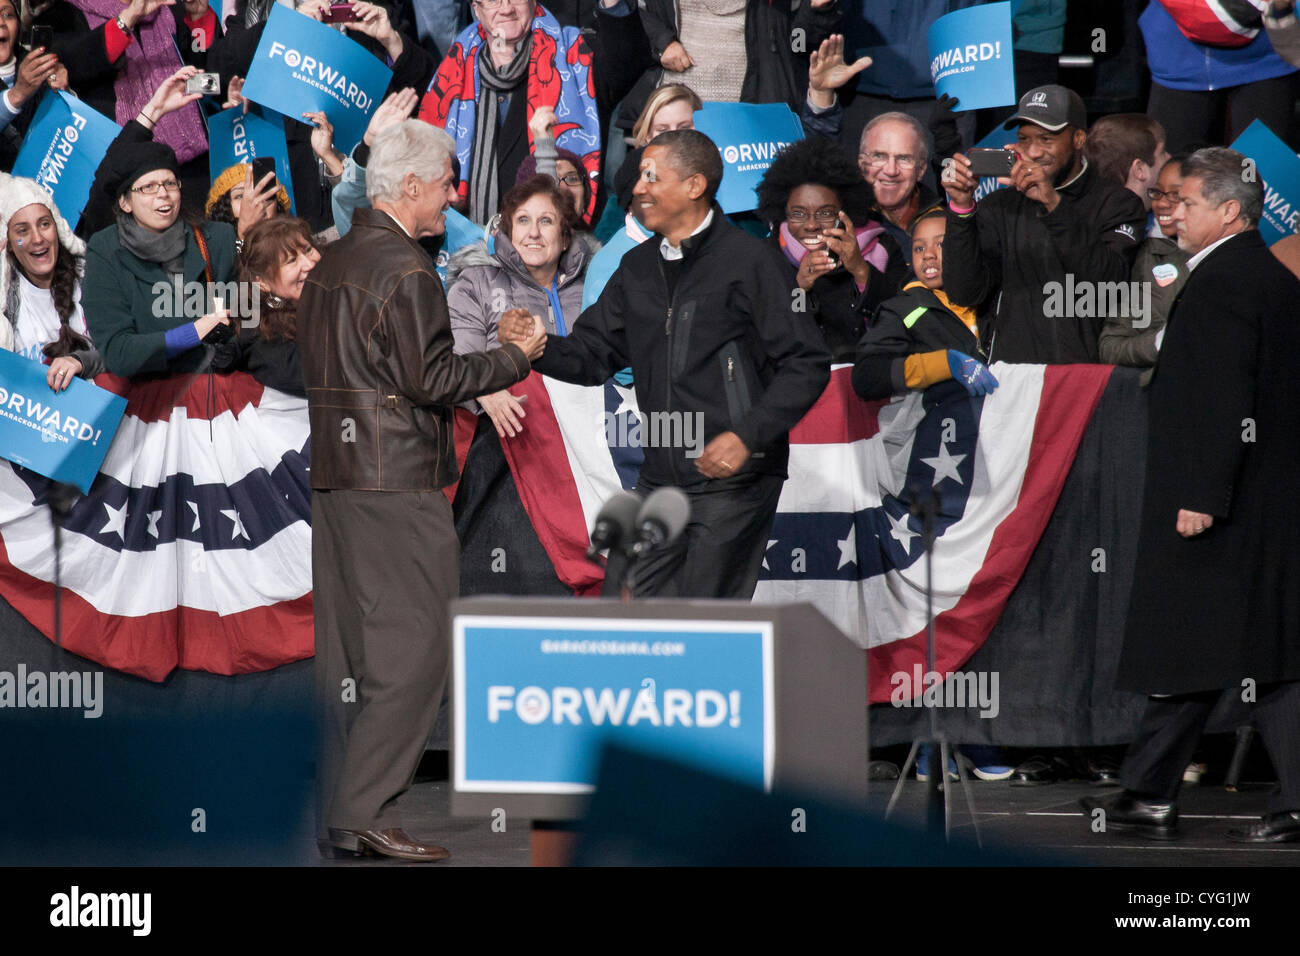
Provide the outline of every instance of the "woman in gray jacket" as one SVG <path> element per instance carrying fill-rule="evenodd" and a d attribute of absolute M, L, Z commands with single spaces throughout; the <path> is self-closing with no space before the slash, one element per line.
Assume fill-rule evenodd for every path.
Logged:
<path fill-rule="evenodd" d="M 457 252 L 450 260 L 447 273 L 448 305 L 457 354 L 498 349 L 497 326 L 506 310 L 522 307 L 543 320 L 550 335 L 565 335 L 579 316 L 584 278 L 588 264 L 598 245 L 588 234 L 573 230 L 572 202 L 548 176 L 536 176 L 512 188 L 504 197 L 498 232 L 489 243 L 476 243 Z M 501 438 L 513 437 L 521 430 L 524 413 L 520 400 L 505 390 L 477 397 L 477 405 L 490 416 Z"/>

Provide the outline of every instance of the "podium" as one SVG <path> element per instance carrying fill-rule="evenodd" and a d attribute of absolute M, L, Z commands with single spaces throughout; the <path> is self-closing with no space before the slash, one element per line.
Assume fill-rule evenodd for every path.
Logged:
<path fill-rule="evenodd" d="M 866 654 L 809 604 L 761 605 L 737 601 L 649 600 L 629 603 L 607 600 L 474 597 L 453 603 L 452 814 L 485 817 L 496 814 L 559 822 L 579 820 L 593 790 L 601 748 L 608 742 L 703 768 L 765 792 L 793 787 L 850 806 L 861 806 L 867 793 Z"/>

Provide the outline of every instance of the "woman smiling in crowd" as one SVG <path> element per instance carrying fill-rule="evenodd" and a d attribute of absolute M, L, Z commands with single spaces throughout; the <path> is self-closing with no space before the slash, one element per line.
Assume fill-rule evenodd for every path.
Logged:
<path fill-rule="evenodd" d="M 804 293 L 801 302 L 813 314 L 835 362 L 852 360 L 865 327 L 865 320 L 881 302 L 897 294 L 907 271 L 895 246 L 882 225 L 867 219 L 873 202 L 872 188 L 862 179 L 852 155 L 839 144 L 816 136 L 785 147 L 777 156 L 758 187 L 759 216 L 772 227 L 772 236 L 789 262 L 792 282 Z"/>
<path fill-rule="evenodd" d="M 90 341 L 80 301 L 85 244 L 75 236 L 47 194 L 33 180 L 0 174 L 0 246 L 4 253 L 0 266 L 0 307 L 6 320 L 0 323 L 0 346 L 37 361 L 51 360 L 46 379 L 55 392 L 66 388 L 75 375 L 89 379 L 103 370 L 103 362 Z"/>
<path fill-rule="evenodd" d="M 551 177 L 537 176 L 511 189 L 503 200 L 501 223 L 491 256 L 481 242 L 454 255 L 448 270 L 448 306 L 458 355 L 498 348 L 497 326 L 506 309 L 523 308 L 543 319 L 550 335 L 565 335 L 580 313 L 584 277 L 595 239 L 574 230 L 570 195 L 558 189 Z M 478 397 L 478 404 L 490 416 L 500 437 L 512 437 L 522 428 L 523 409 L 519 401 L 506 390 Z"/>

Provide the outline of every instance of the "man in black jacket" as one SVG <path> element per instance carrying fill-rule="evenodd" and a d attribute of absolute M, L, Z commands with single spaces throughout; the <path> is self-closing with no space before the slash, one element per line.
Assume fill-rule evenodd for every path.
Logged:
<path fill-rule="evenodd" d="M 643 494 L 661 486 L 679 486 L 690 495 L 692 514 L 685 532 L 673 545 L 640 561 L 633 588 L 638 595 L 751 598 L 787 468 L 789 431 L 815 402 L 829 380 L 829 358 L 812 318 L 791 308 L 793 298 L 778 253 L 760 240 L 730 225 L 712 200 L 722 177 L 721 159 L 713 142 L 694 129 L 663 133 L 645 150 L 636 191 L 644 224 L 657 233 L 626 254 L 595 305 L 582 314 L 568 337 L 550 336 L 537 371 L 574 384 L 599 385 L 624 366 L 632 366 L 644 433 L 669 416 L 678 436 L 702 435 L 706 444 L 674 440 L 669 447 L 648 443 L 637 490 Z M 517 309 L 502 317 L 498 334 L 501 343 L 522 340 L 539 320 Z M 612 558 L 606 580 L 618 582 L 622 563 Z"/>
<path fill-rule="evenodd" d="M 944 251 L 945 292 L 959 305 L 976 306 L 998 294 L 997 309 L 985 326 L 987 350 L 992 361 L 1035 363 L 1097 363 L 1099 335 L 1106 317 L 1102 283 L 1127 283 L 1145 227 L 1144 205 L 1131 192 L 1098 176 L 1084 158 L 1086 111 L 1079 94 L 1054 84 L 1031 90 L 1021 97 L 1019 111 L 1005 125 L 1018 127 L 1017 159 L 1009 174 L 1013 188 L 995 191 L 976 206 L 972 197 L 978 182 L 965 155 L 957 153 L 942 175 L 949 202 L 949 220 Z M 1092 294 L 1075 301 L 1075 291 L 1091 288 Z"/>

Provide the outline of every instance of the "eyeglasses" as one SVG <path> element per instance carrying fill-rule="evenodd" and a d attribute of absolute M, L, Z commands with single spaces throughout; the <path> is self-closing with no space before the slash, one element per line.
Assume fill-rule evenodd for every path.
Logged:
<path fill-rule="evenodd" d="M 576 172 L 572 172 L 559 177 L 559 182 L 564 185 L 574 187 L 581 185 L 584 180 L 581 174 Z"/>
<path fill-rule="evenodd" d="M 153 183 L 149 183 L 139 187 L 132 187 L 130 191 L 149 197 L 155 196 L 162 190 L 169 192 L 178 192 L 180 188 L 179 182 L 173 179 L 161 182 Z"/>
<path fill-rule="evenodd" d="M 1180 194 L 1176 191 L 1164 191 L 1149 187 L 1146 191 L 1149 199 L 1154 202 L 1167 200 L 1172 203 L 1176 203 L 1180 202 Z"/>
<path fill-rule="evenodd" d="M 826 224 L 836 222 L 841 210 L 829 207 L 825 207 L 815 211 L 811 216 L 816 222 Z M 810 215 L 805 209 L 788 210 L 786 215 L 787 221 L 794 223 L 802 223 L 808 220 Z"/>
<path fill-rule="evenodd" d="M 909 170 L 914 169 L 918 163 L 917 156 L 909 154 L 890 154 L 882 152 L 872 152 L 859 155 L 860 161 L 870 168 L 876 168 L 884 166 L 892 159 L 899 168 Z"/>
<path fill-rule="evenodd" d="M 513 6 L 523 8 L 533 6 L 534 0 L 475 0 L 475 3 L 482 9 L 488 11 L 494 11 L 504 6 Z"/>

